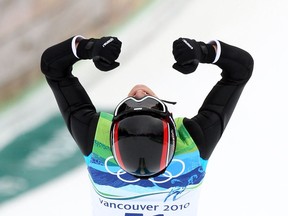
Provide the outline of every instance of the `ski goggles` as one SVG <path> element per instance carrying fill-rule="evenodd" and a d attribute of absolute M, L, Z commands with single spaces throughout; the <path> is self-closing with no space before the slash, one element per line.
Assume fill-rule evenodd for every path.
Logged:
<path fill-rule="evenodd" d="M 175 104 L 175 102 L 171 102 L 165 101 L 149 95 L 144 97 L 140 99 L 137 99 L 133 97 L 128 97 L 126 98 L 118 104 L 114 112 L 114 116 L 116 117 L 118 116 L 122 116 L 122 114 L 126 114 L 130 112 L 147 111 L 163 114 L 165 114 L 168 112 L 167 107 L 164 102 L 168 103 Z"/>

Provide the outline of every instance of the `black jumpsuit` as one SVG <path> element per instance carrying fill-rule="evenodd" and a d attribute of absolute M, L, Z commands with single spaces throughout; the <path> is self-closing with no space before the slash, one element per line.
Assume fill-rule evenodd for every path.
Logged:
<path fill-rule="evenodd" d="M 221 52 L 219 60 L 214 64 L 218 66 L 222 69 L 222 79 L 217 82 L 206 98 L 197 115 L 190 119 L 184 118 L 184 124 L 186 128 L 195 142 L 200 152 L 200 156 L 204 159 L 209 159 L 229 120 L 245 85 L 251 76 L 254 62 L 250 54 L 243 50 L 219 41 L 221 48 Z M 54 94 L 63 117 L 68 128 L 74 139 L 85 156 L 91 153 L 94 141 L 94 137 L 99 117 L 99 114 L 78 79 L 72 75 L 73 64 L 79 60 L 73 53 L 71 46 L 72 38 L 46 49 L 41 58 L 41 69 L 45 76 Z"/>

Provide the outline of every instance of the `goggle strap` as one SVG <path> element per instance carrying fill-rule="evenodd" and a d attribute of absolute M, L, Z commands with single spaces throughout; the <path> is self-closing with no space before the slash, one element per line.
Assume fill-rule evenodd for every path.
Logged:
<path fill-rule="evenodd" d="M 166 100 L 160 99 L 162 102 L 174 105 L 178 103 L 176 102 L 168 101 Z"/>

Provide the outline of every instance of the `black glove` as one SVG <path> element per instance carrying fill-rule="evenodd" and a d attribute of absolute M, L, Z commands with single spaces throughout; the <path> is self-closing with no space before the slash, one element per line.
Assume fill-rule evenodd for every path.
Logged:
<path fill-rule="evenodd" d="M 116 62 L 117 57 L 118 58 L 121 51 L 121 47 L 122 43 L 115 37 L 103 37 L 99 39 L 90 38 L 92 39 L 82 39 L 79 43 L 77 49 L 77 54 L 80 59 L 93 59 L 93 61 L 95 65 L 99 70 L 104 71 L 108 71 L 113 69 L 119 66 L 121 64 L 118 62 Z"/>
<path fill-rule="evenodd" d="M 173 64 L 173 68 L 184 74 L 188 74 L 194 72 L 197 68 L 199 64 L 199 62 L 202 63 L 211 63 L 213 60 L 213 55 L 215 59 L 215 53 L 214 49 L 211 44 L 206 44 L 203 42 L 198 42 L 192 39 L 184 38 L 179 38 L 173 42 L 173 54 L 176 61 L 177 62 Z"/>

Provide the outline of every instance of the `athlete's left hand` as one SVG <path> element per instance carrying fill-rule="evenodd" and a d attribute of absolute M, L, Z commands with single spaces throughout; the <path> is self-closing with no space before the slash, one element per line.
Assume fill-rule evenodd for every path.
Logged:
<path fill-rule="evenodd" d="M 173 42 L 173 50 L 172 52 L 176 61 L 177 62 L 173 64 L 173 68 L 184 74 L 188 74 L 194 72 L 197 68 L 200 61 L 202 57 L 202 51 L 198 41 L 197 43 L 194 39 L 183 38 L 179 38 Z"/>

